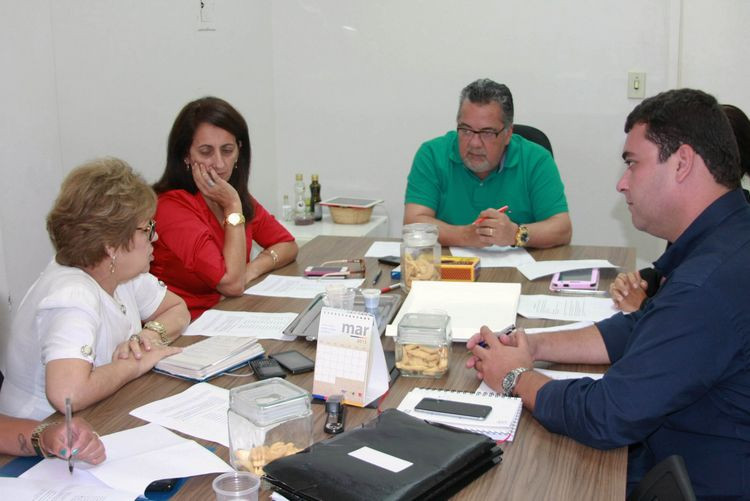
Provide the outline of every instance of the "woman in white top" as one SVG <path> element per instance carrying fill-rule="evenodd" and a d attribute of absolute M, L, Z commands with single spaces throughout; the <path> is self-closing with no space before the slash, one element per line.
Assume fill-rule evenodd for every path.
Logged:
<path fill-rule="evenodd" d="M 150 187 L 123 161 L 111 157 L 93 161 L 72 171 L 66 178 L 53 208 L 47 218 L 47 229 L 56 251 L 56 256 L 26 294 L 14 319 L 2 353 L 0 368 L 5 377 L 0 393 L 0 412 L 15 417 L 43 419 L 57 410 L 63 412 L 66 398 L 71 398 L 74 411 L 85 408 L 112 394 L 123 385 L 151 369 L 161 359 L 181 350 L 166 345 L 179 336 L 190 319 L 184 302 L 148 273 L 156 234 L 154 220 L 156 197 Z"/>

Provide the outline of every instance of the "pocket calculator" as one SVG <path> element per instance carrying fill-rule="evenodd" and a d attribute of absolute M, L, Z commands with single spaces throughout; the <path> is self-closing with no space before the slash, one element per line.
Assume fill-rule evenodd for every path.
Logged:
<path fill-rule="evenodd" d="M 264 358 L 250 361 L 249 364 L 258 380 L 269 379 L 267 378 L 277 377 L 286 378 L 286 373 L 277 361 L 269 358 Z"/>

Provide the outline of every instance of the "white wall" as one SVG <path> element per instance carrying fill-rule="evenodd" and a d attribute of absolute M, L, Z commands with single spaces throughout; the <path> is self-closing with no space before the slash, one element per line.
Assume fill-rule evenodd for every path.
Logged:
<path fill-rule="evenodd" d="M 615 185 L 622 168 L 623 118 L 637 102 L 625 98 L 627 70 L 647 71 L 647 95 L 678 85 L 703 87 L 723 100 L 750 110 L 746 84 L 750 67 L 744 54 L 745 27 L 750 16 L 750 2 L 743 0 L 571 0 L 567 2 L 474 0 L 470 4 L 445 0 L 297 0 L 215 0 L 215 32 L 197 32 L 200 0 L 153 0 L 141 3 L 112 0 L 0 0 L 0 53 L 3 120 L 0 124 L 0 233 L 5 276 L 0 265 L 0 293 L 16 303 L 52 254 L 43 223 L 64 173 L 85 160 L 104 154 L 124 157 L 150 181 L 156 180 L 163 168 L 166 138 L 173 118 L 187 101 L 210 93 L 230 100 L 248 119 L 253 145 L 252 192 L 272 210 L 278 210 L 283 193 L 291 194 L 294 172 L 320 173 L 324 196 L 353 195 L 384 198 L 393 236 L 400 234 L 405 178 L 418 144 L 454 127 L 458 93 L 469 81 L 486 76 L 508 84 L 514 93 L 517 122 L 537 125 L 550 136 L 566 187 L 574 226 L 574 244 L 636 246 L 642 262 L 658 257 L 664 243 L 634 230 Z"/>

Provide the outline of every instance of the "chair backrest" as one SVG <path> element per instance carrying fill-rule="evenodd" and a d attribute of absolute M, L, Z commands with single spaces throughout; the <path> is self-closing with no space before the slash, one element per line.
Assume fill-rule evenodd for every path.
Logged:
<path fill-rule="evenodd" d="M 695 496 L 683 458 L 678 455 L 672 455 L 662 461 L 652 468 L 644 477 L 639 484 L 627 498 L 627 501 L 695 501 Z"/>
<path fill-rule="evenodd" d="M 529 140 L 542 146 L 548 150 L 554 158 L 554 155 L 551 144 L 547 136 L 540 130 L 531 126 L 519 124 L 513 124 L 513 133 L 517 134 Z"/>

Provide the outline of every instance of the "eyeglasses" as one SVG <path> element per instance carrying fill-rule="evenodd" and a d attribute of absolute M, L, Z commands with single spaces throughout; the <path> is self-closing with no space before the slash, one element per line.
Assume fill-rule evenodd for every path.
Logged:
<path fill-rule="evenodd" d="M 472 140 L 477 134 L 482 142 L 491 141 L 499 136 L 506 128 L 505 126 L 500 130 L 488 128 L 487 129 L 475 130 L 466 126 L 458 126 L 457 131 L 459 135 L 462 139 Z"/>
<path fill-rule="evenodd" d="M 149 242 L 152 242 L 154 239 L 156 231 L 156 224 L 155 220 L 151 219 L 147 224 L 145 227 L 137 227 L 136 229 L 140 230 L 144 232 L 148 235 Z"/>

